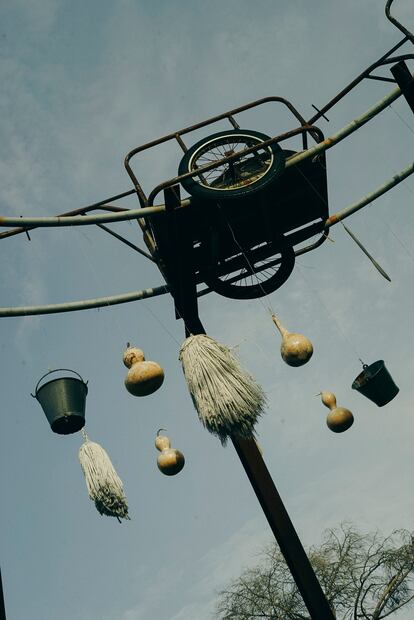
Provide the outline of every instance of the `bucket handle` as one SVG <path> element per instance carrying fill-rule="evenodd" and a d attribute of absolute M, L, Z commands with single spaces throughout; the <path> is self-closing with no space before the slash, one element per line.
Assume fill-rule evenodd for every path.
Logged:
<path fill-rule="evenodd" d="M 49 375 L 55 372 L 71 372 L 77 375 L 82 382 L 86 385 L 88 384 L 88 381 L 85 382 L 79 373 L 70 369 L 62 368 L 58 369 L 50 370 L 41 377 L 38 381 L 35 387 L 35 394 L 31 393 L 32 398 L 37 398 L 38 389 L 39 385 L 44 378 Z"/>

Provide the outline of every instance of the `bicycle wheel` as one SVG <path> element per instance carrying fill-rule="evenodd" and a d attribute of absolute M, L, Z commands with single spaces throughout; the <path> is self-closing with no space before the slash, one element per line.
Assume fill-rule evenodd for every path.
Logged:
<path fill-rule="evenodd" d="M 287 243 L 283 236 L 272 241 L 258 244 L 254 247 L 240 247 L 240 252 L 234 256 L 218 263 L 215 267 L 200 272 L 204 282 L 214 291 L 226 297 L 233 299 L 252 299 L 262 297 L 275 291 L 288 279 L 294 267 L 295 261 L 295 255 L 293 247 Z"/>
<path fill-rule="evenodd" d="M 189 194 L 206 199 L 221 199 L 242 197 L 259 191 L 280 176 L 284 169 L 285 157 L 281 147 L 276 143 L 263 147 L 252 153 L 242 154 L 247 149 L 259 145 L 271 137 L 255 131 L 236 129 L 214 134 L 198 142 L 186 152 L 180 163 L 178 171 L 179 175 L 194 171 L 204 165 L 211 164 L 229 156 L 239 154 L 237 158 L 231 161 L 226 161 L 209 170 L 191 178 L 183 179 L 182 184 Z"/>

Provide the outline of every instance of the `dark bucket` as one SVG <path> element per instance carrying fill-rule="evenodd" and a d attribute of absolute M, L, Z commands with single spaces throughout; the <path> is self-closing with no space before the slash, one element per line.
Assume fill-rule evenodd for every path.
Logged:
<path fill-rule="evenodd" d="M 74 433 L 80 430 L 85 424 L 85 407 L 86 397 L 88 390 L 87 385 L 78 374 L 79 378 L 69 377 L 62 377 L 48 381 L 39 388 L 38 386 L 45 376 L 54 372 L 68 371 L 65 369 L 60 369 L 49 372 L 40 379 L 35 389 L 34 397 L 38 400 L 48 420 L 53 431 L 56 433 L 65 435 Z"/>
<path fill-rule="evenodd" d="M 357 376 L 352 385 L 352 388 L 358 391 L 376 404 L 381 407 L 390 402 L 398 393 L 399 389 L 395 384 L 385 365 L 383 360 L 379 360 L 369 365 L 364 364 L 362 372 Z"/>

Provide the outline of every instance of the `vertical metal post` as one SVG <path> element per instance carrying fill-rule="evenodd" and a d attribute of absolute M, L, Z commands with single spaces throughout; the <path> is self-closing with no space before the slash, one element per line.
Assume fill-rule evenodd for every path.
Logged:
<path fill-rule="evenodd" d="M 6 616 L 4 599 L 3 588 L 2 584 L 1 569 L 0 571 L 0 620 L 6 620 Z"/>
<path fill-rule="evenodd" d="M 335 615 L 328 602 L 315 574 L 274 483 L 261 455 L 256 443 L 253 439 L 246 440 L 236 437 L 232 437 L 233 444 L 246 472 L 282 553 L 308 610 L 312 620 L 335 620 Z"/>
<path fill-rule="evenodd" d="M 391 72 L 393 75 L 395 80 L 400 88 L 402 93 L 411 109 L 414 114 L 414 80 L 409 69 L 404 61 L 401 61 L 390 68 Z"/>

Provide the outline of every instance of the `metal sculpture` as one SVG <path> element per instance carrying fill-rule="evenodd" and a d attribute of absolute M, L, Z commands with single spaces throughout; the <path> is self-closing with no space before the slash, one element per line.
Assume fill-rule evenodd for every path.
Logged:
<path fill-rule="evenodd" d="M 316 248 L 325 241 L 329 228 L 375 200 L 414 172 L 414 162 L 357 202 L 329 217 L 328 205 L 325 152 L 367 123 L 402 95 L 414 112 L 414 78 L 405 62 L 414 58 L 414 53 L 393 54 L 407 42 L 414 43 L 414 36 L 391 15 L 390 8 L 394 0 L 387 0 L 385 10 L 387 18 L 405 35 L 398 43 L 361 73 L 307 121 L 288 100 L 280 97 L 269 97 L 249 103 L 137 147 L 128 153 L 124 163 L 133 185 L 132 189 L 85 207 L 54 217 L 0 218 L 0 226 L 12 228 L 0 234 L 1 239 L 44 226 L 96 225 L 156 264 L 165 278 L 166 286 L 123 295 L 63 304 L 0 309 L 0 316 L 17 316 L 70 311 L 116 304 L 168 292 L 173 296 L 177 318 L 184 320 L 187 335 L 201 336 L 205 331 L 198 315 L 197 298 L 212 291 L 231 298 L 249 299 L 269 294 L 281 286 L 293 270 L 295 257 Z M 233 443 L 312 618 L 333 620 L 333 613 L 324 595 L 254 440 L 232 435 Z M 398 86 L 387 96 L 339 131 L 326 138 L 315 123 L 365 79 L 392 82 Z M 139 153 L 174 140 L 183 154 L 177 158 L 178 175 L 160 183 L 146 196 L 132 167 L 132 161 Z M 284 105 L 294 117 L 296 127 L 273 137 L 239 127 L 236 117 L 240 112 L 257 108 L 268 103 Z M 107 223 L 134 219 L 139 222 L 148 251 L 143 250 L 107 227 Z M 211 134 L 201 141 L 187 147 L 183 137 L 222 120 L 230 122 L 229 131 Z M 141 208 L 130 210 L 109 203 L 131 195 L 137 195 Z M 302 137 L 302 150 L 298 152 L 279 146 L 295 136 Z M 377 74 L 376 69 L 389 67 L 392 77 Z M 154 204 L 161 191 L 164 195 L 164 204 Z M 99 215 L 86 215 L 97 209 L 107 212 Z M 181 199 L 180 186 L 190 195 Z M 309 243 L 312 236 L 318 236 L 317 241 Z"/>

